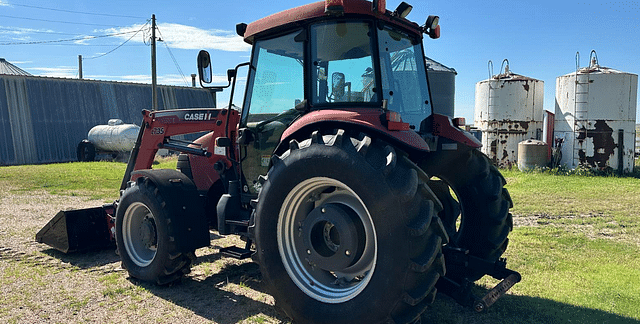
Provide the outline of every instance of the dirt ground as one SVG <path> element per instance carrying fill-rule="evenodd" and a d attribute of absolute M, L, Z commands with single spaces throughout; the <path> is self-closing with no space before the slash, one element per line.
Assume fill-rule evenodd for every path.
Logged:
<path fill-rule="evenodd" d="M 218 248 L 237 243 L 231 238 L 215 237 L 210 247 L 196 250 L 198 258 L 191 272 L 179 283 L 164 288 L 135 281 L 120 266 L 119 258 L 113 249 L 66 255 L 43 244 L 35 243 L 35 234 L 43 226 L 60 210 L 101 206 L 104 201 L 87 201 L 86 198 L 50 195 L 45 192 L 17 193 L 1 187 L 0 193 L 0 292 L 3 301 L 0 305 L 0 323 L 81 323 L 85 322 L 120 323 L 284 323 L 288 320 L 275 311 L 273 298 L 264 292 L 258 266 L 254 263 L 219 257 Z"/>
<path fill-rule="evenodd" d="M 45 192 L 17 192 L 8 188 L 0 188 L 0 281 L 0 323 L 218 323 L 222 324 L 241 323 L 289 323 L 288 319 L 276 311 L 273 298 L 265 292 L 258 267 L 255 263 L 224 258 L 218 253 L 221 247 L 244 244 L 234 237 L 220 237 L 212 234 L 211 246 L 196 251 L 198 258 L 190 273 L 178 283 L 171 286 L 160 287 L 132 280 L 120 266 L 119 258 L 114 249 L 71 254 L 65 254 L 35 241 L 35 234 L 60 210 L 65 210 L 101 206 L 105 201 L 94 201 L 81 197 L 52 195 Z M 454 312 L 467 323 L 491 323 L 495 318 L 478 318 L 470 308 L 464 308 L 445 295 L 439 293 L 433 308 L 443 311 L 428 310 L 423 316 L 423 323 L 436 322 Z M 517 220 L 516 226 L 535 222 L 534 218 Z"/>

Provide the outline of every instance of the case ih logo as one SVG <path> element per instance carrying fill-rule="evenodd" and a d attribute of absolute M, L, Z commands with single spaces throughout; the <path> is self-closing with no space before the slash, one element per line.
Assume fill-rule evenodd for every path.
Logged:
<path fill-rule="evenodd" d="M 211 120 L 211 119 L 216 117 L 217 113 L 215 114 L 214 114 L 210 112 L 197 112 L 193 113 L 185 113 L 183 119 L 186 121 L 206 121 Z"/>
<path fill-rule="evenodd" d="M 174 111 L 165 113 L 163 112 L 156 112 L 155 117 L 160 120 L 169 123 L 173 123 L 178 121 L 172 121 L 173 118 L 177 118 L 178 120 L 189 121 L 206 121 L 215 120 L 219 113 L 219 110 L 185 110 L 183 111 Z"/>

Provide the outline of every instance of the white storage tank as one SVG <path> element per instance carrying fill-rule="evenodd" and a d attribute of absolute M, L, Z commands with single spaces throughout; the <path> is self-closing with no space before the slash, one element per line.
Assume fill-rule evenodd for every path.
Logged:
<path fill-rule="evenodd" d="M 118 119 L 110 119 L 107 125 L 99 125 L 92 128 L 88 134 L 88 139 L 95 147 L 97 151 L 118 152 L 126 152 L 131 151 L 135 144 L 140 127 L 132 124 L 124 124 L 122 120 Z"/>
<path fill-rule="evenodd" d="M 482 152 L 488 155 L 493 162 L 501 167 L 509 167 L 517 163 L 518 151 L 518 143 L 528 139 L 541 139 L 542 133 L 543 117 L 544 81 L 512 73 L 509 69 L 508 60 L 506 65 L 503 73 L 492 76 L 488 79 L 476 83 L 475 100 L 474 124 L 482 133 Z"/>
<path fill-rule="evenodd" d="M 631 172 L 634 166 L 635 134 L 638 76 L 635 74 L 623 72 L 598 65 L 596 53 L 592 50 L 589 67 L 577 68 L 575 72 L 561 76 L 556 79 L 556 115 L 554 137 L 562 141 L 562 158 L 560 163 L 571 169 L 581 166 L 603 170 L 611 168 L 620 172 Z"/>

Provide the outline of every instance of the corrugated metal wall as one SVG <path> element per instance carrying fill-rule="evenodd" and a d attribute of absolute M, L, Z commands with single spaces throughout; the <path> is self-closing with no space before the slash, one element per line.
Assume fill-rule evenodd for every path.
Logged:
<path fill-rule="evenodd" d="M 14 165 L 76 161 L 76 145 L 87 137 L 88 132 L 93 126 L 106 124 L 109 119 L 118 118 L 127 123 L 139 125 L 142 119 L 141 110 L 151 108 L 151 85 L 100 81 L 24 76 L 0 75 L 0 165 Z M 168 86 L 159 86 L 159 109 L 215 107 L 215 97 L 206 89 Z"/>

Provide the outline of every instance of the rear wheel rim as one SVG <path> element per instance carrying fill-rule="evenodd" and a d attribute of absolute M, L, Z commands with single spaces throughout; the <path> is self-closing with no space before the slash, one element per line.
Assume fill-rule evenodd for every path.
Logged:
<path fill-rule="evenodd" d="M 155 224 L 155 219 L 153 214 L 147 206 L 139 202 L 135 202 L 128 207 L 124 214 L 122 231 L 124 247 L 131 260 L 138 266 L 145 267 L 152 263 L 157 253 L 157 228 Z"/>
<path fill-rule="evenodd" d="M 298 184 L 287 195 L 280 210 L 277 228 L 277 238 L 280 255 L 285 268 L 293 282 L 307 295 L 319 301 L 327 303 L 340 303 L 350 300 L 362 292 L 369 282 L 375 269 L 378 249 L 374 225 L 370 214 L 366 206 L 357 194 L 347 185 L 337 180 L 324 177 L 314 177 Z"/>

